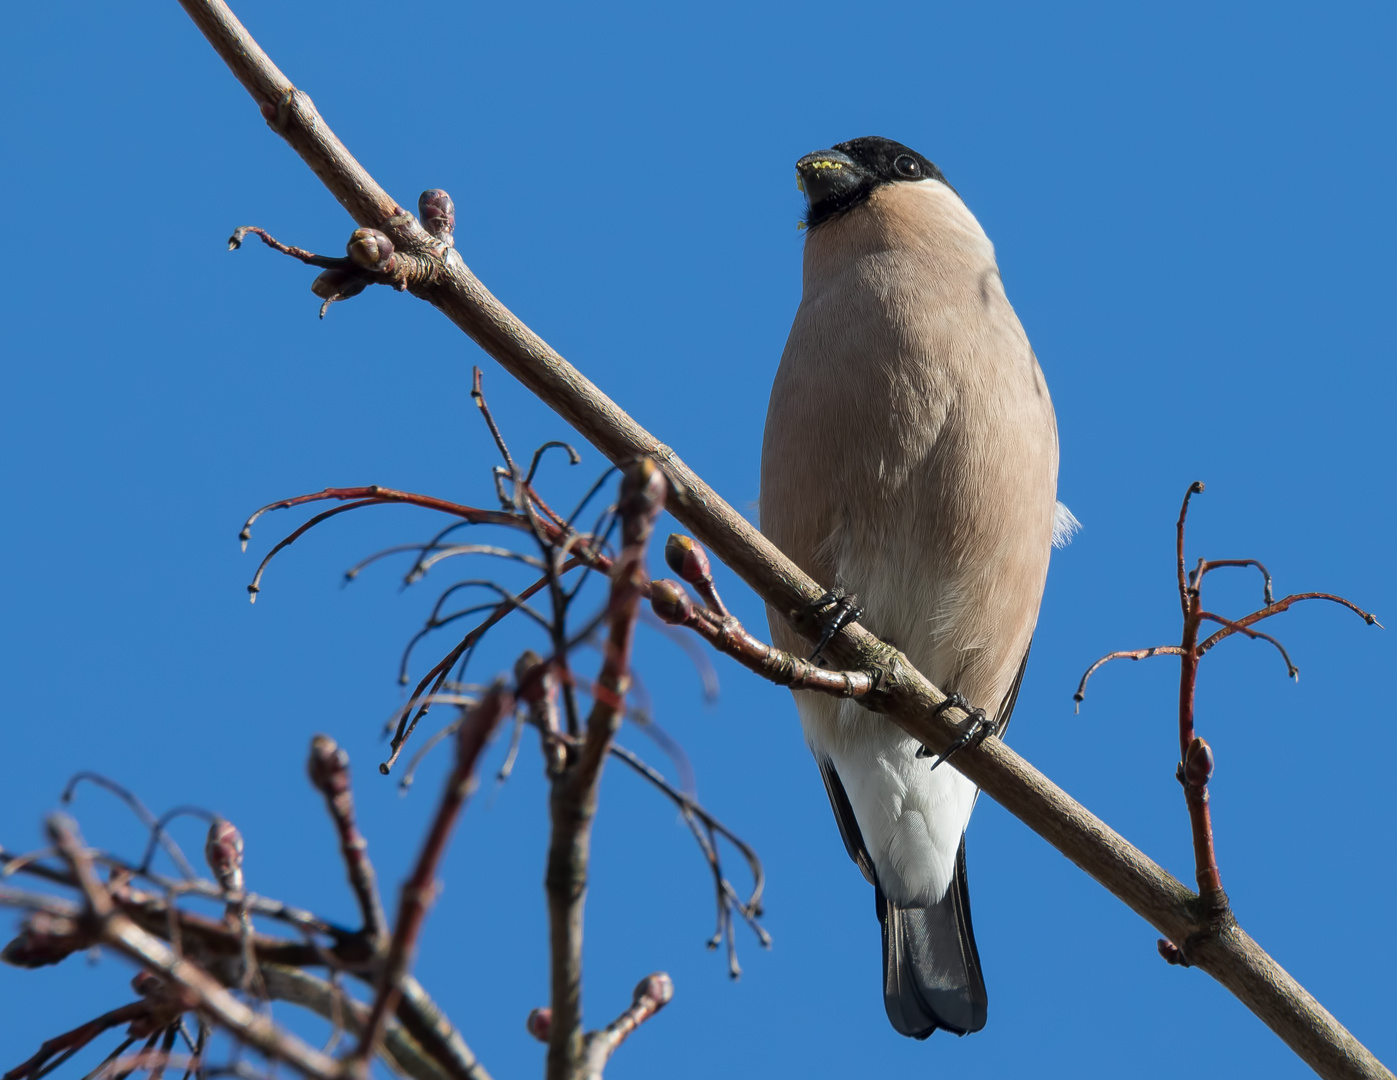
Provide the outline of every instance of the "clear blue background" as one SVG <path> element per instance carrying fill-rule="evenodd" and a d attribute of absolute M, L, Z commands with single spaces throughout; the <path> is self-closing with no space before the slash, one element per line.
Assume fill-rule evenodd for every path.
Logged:
<path fill-rule="evenodd" d="M 1171 529 L 1185 485 L 1201 477 L 1190 555 L 1264 557 L 1282 590 L 1330 589 L 1397 618 L 1393 573 L 1394 15 L 1390 4 L 569 6 L 239 1 L 237 11 L 355 153 L 405 206 L 431 185 L 455 195 L 460 252 L 493 291 L 738 506 L 752 506 L 767 391 L 800 292 L 796 157 L 871 132 L 906 141 L 938 162 L 985 226 L 1055 396 L 1062 438 L 1062 495 L 1086 527 L 1055 559 L 1012 740 L 1027 758 L 1183 880 L 1193 872 L 1176 762 L 1173 661 L 1106 668 L 1077 717 L 1070 696 L 1085 665 L 1107 650 L 1177 640 Z M 223 238 L 245 222 L 334 254 L 353 224 L 277 136 L 172 0 L 160 4 L 20 5 L 8 10 L 0 194 L 9 210 L 3 280 L 3 734 L 0 843 L 26 849 L 70 772 L 98 768 L 162 808 L 195 801 L 230 816 L 246 834 L 250 886 L 348 920 L 354 910 L 302 758 L 312 732 L 329 731 L 353 754 L 361 812 L 388 895 L 413 856 L 445 762 L 432 760 L 409 798 L 376 774 L 380 726 L 400 701 L 396 656 L 442 584 L 492 568 L 448 565 L 404 596 L 387 563 L 342 592 L 340 571 L 380 546 L 425 538 L 437 523 L 423 512 L 385 507 L 337 519 L 280 557 L 255 608 L 242 591 L 261 553 L 300 518 L 265 519 L 241 556 L 237 527 L 262 502 L 331 485 L 377 482 L 488 505 L 492 451 L 467 395 L 473 363 L 517 448 L 569 433 L 429 306 L 379 288 L 316 320 L 308 270 L 257 245 L 229 255 Z M 690 752 L 703 799 L 766 857 L 770 953 L 742 934 L 743 981 L 703 948 L 712 918 L 707 872 L 671 808 L 619 768 L 607 775 L 588 914 L 586 1005 L 594 1026 L 614 1017 L 644 973 L 672 972 L 675 1003 L 622 1049 L 611 1076 L 810 1075 L 1308 1075 L 1286 1048 L 1210 978 L 1161 963 L 1153 930 L 1000 808 L 983 800 L 969 831 L 974 920 L 993 1005 L 983 1034 L 915 1043 L 896 1037 L 883 1017 L 873 897 L 845 855 L 787 697 L 721 660 L 722 701 L 705 706 L 694 670 L 671 643 L 647 631 L 639 657 L 659 720 Z M 1223 879 L 1244 927 L 1382 1058 L 1396 1064 L 1391 678 L 1394 638 L 1335 608 L 1311 604 L 1273 622 L 1304 672 L 1297 688 L 1268 647 L 1234 640 L 1206 660 L 1198 726 L 1216 747 L 1214 810 Z M 543 1059 L 523 1020 L 546 996 L 543 787 L 536 748 L 527 743 L 513 781 L 472 803 L 450 852 L 419 972 L 497 1077 L 537 1075 Z M 44 1038 L 130 998 L 122 960 L 0 974 L 0 1066 L 16 1065 Z M 112 799 L 85 788 L 75 807 L 91 840 L 137 853 L 140 833 Z M 1210 604 L 1237 615 L 1258 599 L 1256 579 L 1209 578 Z M 601 466 L 590 447 L 576 477 L 552 460 L 545 484 L 562 502 Z M 481 653 L 479 674 L 502 670 L 529 639 L 516 635 Z M 751 626 L 762 626 L 760 604 L 728 575 L 725 595 Z M 177 831 L 197 853 L 203 829 L 185 821 Z M 641 734 L 624 740 L 659 761 Z"/>

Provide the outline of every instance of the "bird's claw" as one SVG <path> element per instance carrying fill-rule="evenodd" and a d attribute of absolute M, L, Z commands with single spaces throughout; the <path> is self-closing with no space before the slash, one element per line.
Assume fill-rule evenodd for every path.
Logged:
<path fill-rule="evenodd" d="M 812 663 L 818 661 L 823 651 L 843 628 L 855 622 L 863 616 L 864 610 L 857 602 L 856 596 L 837 590 L 825 593 L 810 605 L 811 612 L 816 615 L 829 610 L 821 636 L 808 659 Z"/>
<path fill-rule="evenodd" d="M 971 705 L 961 694 L 953 692 L 932 710 L 932 715 L 938 716 L 948 709 L 954 707 L 959 708 L 968 715 L 963 730 L 944 752 L 937 755 L 931 766 L 932 772 L 959 751 L 970 745 L 979 745 L 985 738 L 994 733 L 996 725 L 988 720 L 985 710 Z M 932 756 L 925 746 L 918 748 L 916 756 L 922 758 Z"/>

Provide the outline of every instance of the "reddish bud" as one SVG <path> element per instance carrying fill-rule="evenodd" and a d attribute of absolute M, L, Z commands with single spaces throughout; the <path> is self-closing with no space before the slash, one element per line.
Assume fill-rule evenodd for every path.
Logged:
<path fill-rule="evenodd" d="M 526 1030 L 537 1040 L 544 1043 L 548 1043 L 551 1036 L 551 1008 L 543 1007 L 531 1010 L 526 1021 Z"/>
<path fill-rule="evenodd" d="M 547 673 L 533 670 L 543 663 L 541 656 L 532 650 L 526 650 L 519 658 L 515 665 L 514 672 L 520 698 L 526 702 L 532 704 L 541 701 L 547 692 Z"/>
<path fill-rule="evenodd" d="M 645 457 L 633 462 L 624 472 L 620 487 L 618 509 L 623 521 L 623 542 L 629 545 L 642 541 L 653 527 L 654 518 L 663 507 L 667 485 L 663 472 L 652 458 Z"/>
<path fill-rule="evenodd" d="M 652 608 L 657 616 L 665 622 L 672 625 L 684 625 L 693 617 L 693 602 L 681 584 L 667 579 L 662 579 L 652 582 L 650 596 Z"/>
<path fill-rule="evenodd" d="M 705 549 L 690 537 L 678 534 L 671 534 L 664 549 L 666 564 L 685 581 L 691 583 L 697 583 L 711 578 L 711 567 Z"/>
<path fill-rule="evenodd" d="M 206 860 L 219 884 L 227 893 L 242 893 L 244 881 L 242 870 L 244 843 L 240 833 L 232 823 L 219 817 L 211 825 L 205 847 Z"/>
<path fill-rule="evenodd" d="M 1160 955 L 1168 964 L 1176 966 L 1190 966 L 1180 949 L 1170 941 L 1161 938 L 1157 940 L 1157 949 Z"/>
<path fill-rule="evenodd" d="M 331 301 L 345 299 L 356 295 L 363 291 L 370 283 L 362 276 L 351 269 L 327 269 L 315 278 L 311 286 L 311 291 L 322 299 Z"/>
<path fill-rule="evenodd" d="M 1202 787 L 1207 784 L 1214 770 L 1214 757 L 1210 746 L 1203 738 L 1195 738 L 1190 745 L 1185 756 L 1183 771 L 1186 782 L 1195 787 Z"/>
<path fill-rule="evenodd" d="M 377 273 L 387 273 L 392 271 L 395 261 L 395 253 L 393 245 L 387 235 L 378 230 L 365 228 L 359 228 L 354 231 L 347 246 L 347 253 L 352 262 L 364 269 Z"/>
<path fill-rule="evenodd" d="M 335 740 L 324 734 L 317 734 L 312 740 L 307 766 L 308 775 L 313 785 L 326 796 L 335 796 L 349 789 L 349 761 L 347 753 L 338 746 Z"/>
<path fill-rule="evenodd" d="M 441 189 L 431 189 L 422 193 L 419 198 L 419 216 L 425 229 L 433 236 L 454 246 L 453 234 L 455 225 L 454 203 L 448 193 Z"/>
<path fill-rule="evenodd" d="M 657 1011 L 672 1000 L 674 991 L 672 979 L 665 972 L 658 972 L 646 977 L 637 984 L 633 994 L 633 1003 L 639 1005 L 648 1003 L 653 1011 Z"/>

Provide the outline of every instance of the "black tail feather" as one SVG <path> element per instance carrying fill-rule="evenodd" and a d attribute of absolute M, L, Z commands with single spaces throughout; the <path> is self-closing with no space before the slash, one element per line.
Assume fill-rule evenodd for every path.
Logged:
<path fill-rule="evenodd" d="M 964 837 L 956 858 L 955 877 L 942 900 L 926 908 L 902 907 L 887 900 L 880 889 L 876 891 L 877 910 L 883 932 L 884 1006 L 892 1026 L 901 1034 L 923 1040 L 939 1028 L 961 1035 L 982 1029 L 987 1021 L 987 997 L 971 923 L 965 859 Z"/>

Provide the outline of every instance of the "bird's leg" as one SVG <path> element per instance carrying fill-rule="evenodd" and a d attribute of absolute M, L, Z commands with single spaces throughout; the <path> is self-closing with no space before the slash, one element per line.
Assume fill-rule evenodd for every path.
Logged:
<path fill-rule="evenodd" d="M 957 752 L 969 745 L 977 745 L 995 731 L 996 725 L 988 720 L 985 710 L 971 705 L 963 696 L 956 692 L 952 692 L 932 710 L 932 716 L 939 716 L 949 708 L 956 707 L 967 713 L 967 720 L 963 730 L 946 750 L 937 756 L 931 767 L 932 772 Z M 925 746 L 917 748 L 916 756 L 920 758 L 932 756 Z"/>
<path fill-rule="evenodd" d="M 838 632 L 845 627 L 857 621 L 864 613 L 864 609 L 858 605 L 855 595 L 836 589 L 825 593 L 810 605 L 811 612 L 816 615 L 828 611 L 821 636 L 809 658 L 811 662 L 817 661 Z"/>

